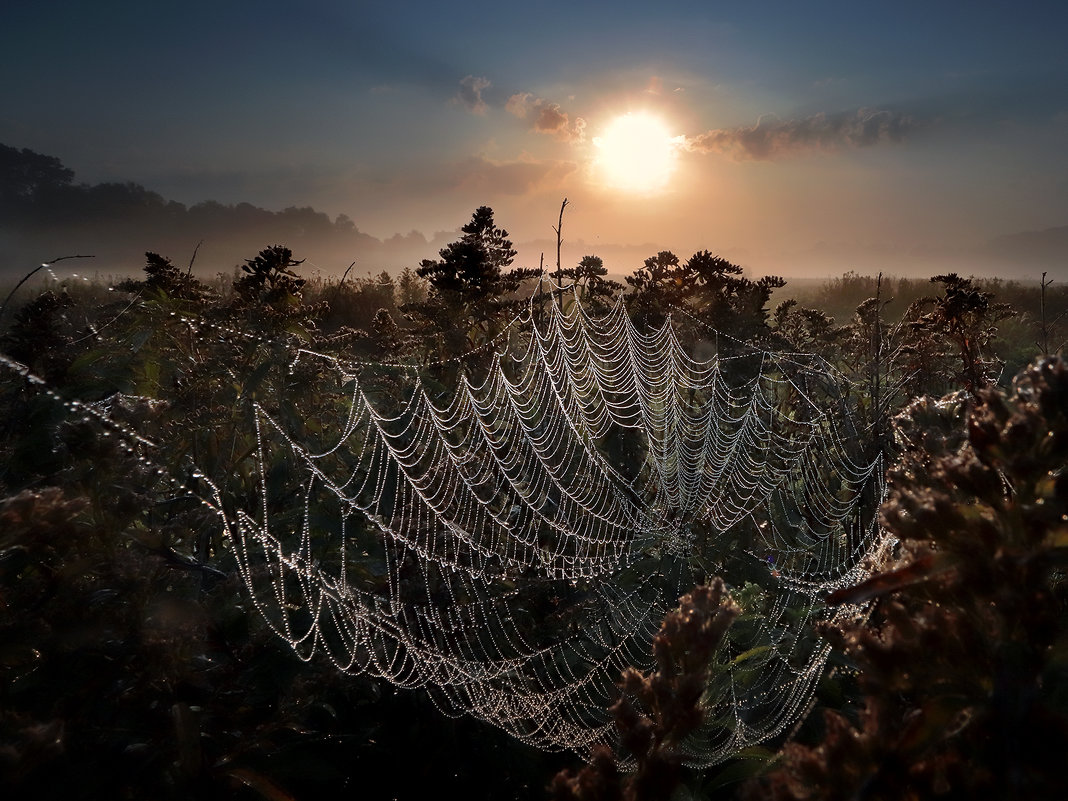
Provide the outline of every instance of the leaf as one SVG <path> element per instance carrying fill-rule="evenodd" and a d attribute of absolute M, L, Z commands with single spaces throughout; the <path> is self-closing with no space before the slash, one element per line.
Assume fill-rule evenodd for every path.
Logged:
<path fill-rule="evenodd" d="M 171 711 L 178 748 L 178 765 L 183 775 L 189 778 L 193 778 L 199 774 L 202 768 L 203 757 L 200 745 L 201 732 L 195 715 L 189 705 L 184 702 L 177 702 L 171 706 Z"/>
<path fill-rule="evenodd" d="M 248 378 L 244 382 L 240 392 L 241 396 L 246 397 L 250 397 L 254 396 L 259 387 L 273 366 L 271 362 L 264 362 L 258 366 Z"/>
<path fill-rule="evenodd" d="M 971 716 L 967 699 L 948 696 L 938 696 L 924 704 L 920 712 L 905 729 L 899 743 L 900 750 L 914 759 L 918 759 L 936 743 L 952 735 L 970 722 Z"/>
<path fill-rule="evenodd" d="M 773 650 L 775 646 L 767 645 L 762 645 L 750 649 L 740 654 L 733 659 L 730 664 L 733 665 L 738 665 L 762 653 Z"/>
<path fill-rule="evenodd" d="M 145 361 L 143 369 L 146 385 L 146 389 L 151 390 L 159 386 L 159 359 L 149 359 Z"/>
<path fill-rule="evenodd" d="M 310 342 L 311 338 L 302 324 L 298 322 L 294 322 L 285 326 L 283 330 L 288 333 L 296 337 L 303 342 Z"/>
<path fill-rule="evenodd" d="M 235 768 L 228 771 L 227 775 L 248 787 L 269 801 L 295 801 L 294 797 L 290 795 L 268 778 L 257 772 L 248 768 Z"/>
<path fill-rule="evenodd" d="M 5 643 L 0 645 L 0 667 L 8 669 L 25 667 L 33 664 L 41 658 L 41 652 L 25 643 Z"/>
<path fill-rule="evenodd" d="M 105 349 L 93 349 L 83 353 L 73 360 L 69 369 L 72 372 L 77 372 L 91 366 L 109 355 L 109 351 Z"/>
<path fill-rule="evenodd" d="M 1055 548 L 1063 548 L 1068 547 L 1068 526 L 1062 525 L 1054 528 L 1048 533 L 1045 539 L 1045 544 L 1050 547 Z"/>
<path fill-rule="evenodd" d="M 902 589 L 953 569 L 958 561 L 954 556 L 944 553 L 929 553 L 906 566 L 889 572 L 877 574 L 869 579 L 857 585 L 837 590 L 827 596 L 826 603 L 831 606 L 845 604 L 862 604 L 873 599 Z"/>
<path fill-rule="evenodd" d="M 750 747 L 738 752 L 726 767 L 715 775 L 703 788 L 708 793 L 749 779 L 761 773 L 776 757 L 775 752 L 761 747 Z"/>
<path fill-rule="evenodd" d="M 137 353 L 148 341 L 152 337 L 153 331 L 152 329 L 144 329 L 134 334 L 134 335 L 131 341 L 130 348 L 132 353 Z"/>

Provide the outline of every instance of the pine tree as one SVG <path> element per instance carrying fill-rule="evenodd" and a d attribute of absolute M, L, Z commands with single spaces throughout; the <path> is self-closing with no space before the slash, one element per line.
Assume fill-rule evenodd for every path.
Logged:
<path fill-rule="evenodd" d="M 438 260 L 423 260 L 415 273 L 430 284 L 431 296 L 425 303 L 415 305 L 413 309 L 431 331 L 441 335 L 446 352 L 455 354 L 471 346 L 480 344 L 493 336 L 499 323 L 522 301 L 512 297 L 526 279 L 539 276 L 539 271 L 531 268 L 507 269 L 512 263 L 516 254 L 506 230 L 496 226 L 491 207 L 481 206 L 473 213 L 471 221 L 462 227 L 463 237 L 441 249 Z"/>

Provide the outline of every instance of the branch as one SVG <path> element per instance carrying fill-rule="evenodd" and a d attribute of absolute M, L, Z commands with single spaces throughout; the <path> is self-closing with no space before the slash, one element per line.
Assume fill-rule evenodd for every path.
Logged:
<path fill-rule="evenodd" d="M 556 261 L 557 273 L 557 280 L 559 283 L 561 267 L 561 251 L 562 239 L 561 235 L 564 210 L 568 204 L 567 198 L 564 198 L 560 208 L 559 218 L 557 227 L 552 227 L 557 236 L 557 257 Z"/>
<path fill-rule="evenodd" d="M 187 275 L 191 275 L 191 271 L 196 258 L 200 247 L 203 243 L 204 240 L 202 238 L 195 247 L 188 265 L 187 271 Z"/>

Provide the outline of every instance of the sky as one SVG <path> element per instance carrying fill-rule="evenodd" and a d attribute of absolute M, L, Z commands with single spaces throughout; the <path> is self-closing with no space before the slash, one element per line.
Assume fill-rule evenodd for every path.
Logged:
<path fill-rule="evenodd" d="M 0 143 L 59 157 L 83 182 L 134 181 L 178 202 L 248 202 L 274 210 L 298 205 L 350 216 L 360 230 L 379 238 L 457 230 L 479 205 L 490 205 L 530 265 L 551 248 L 562 199 L 569 199 L 562 233 L 570 253 L 603 253 L 616 272 L 628 271 L 661 248 L 684 255 L 706 248 L 759 273 L 829 275 L 848 269 L 905 273 L 978 261 L 999 237 L 1039 232 L 1068 225 L 1068 2 L 630 2 L 464 3 L 243 0 L 128 1 L 7 3 L 0 17 Z M 1032 262 L 1004 267 L 1035 280 Z"/>

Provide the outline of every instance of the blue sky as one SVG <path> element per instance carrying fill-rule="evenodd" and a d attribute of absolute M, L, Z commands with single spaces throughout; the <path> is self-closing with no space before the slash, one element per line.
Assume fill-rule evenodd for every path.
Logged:
<path fill-rule="evenodd" d="M 539 3 L 194 2 L 42 2 L 0 11 L 0 142 L 58 156 L 84 181 L 133 180 L 178 201 L 246 201 L 270 208 L 311 205 L 332 215 L 347 213 L 360 229 L 380 238 L 416 229 L 427 235 L 459 227 L 477 204 L 490 204 L 518 242 L 549 237 L 562 197 L 571 199 L 565 233 L 591 248 L 647 244 L 683 252 L 708 247 L 762 271 L 819 270 L 818 258 L 863 268 L 882 254 L 962 254 L 997 235 L 1068 225 L 1068 3 L 617 2 L 609 4 Z M 611 122 L 628 111 L 656 116 L 675 140 L 674 172 L 656 192 L 619 192 L 597 172 L 598 144 Z"/>

